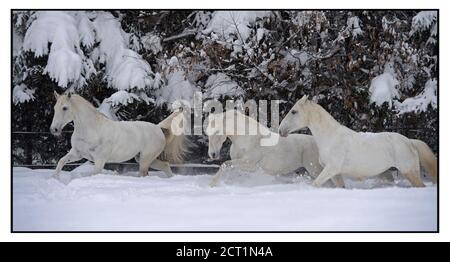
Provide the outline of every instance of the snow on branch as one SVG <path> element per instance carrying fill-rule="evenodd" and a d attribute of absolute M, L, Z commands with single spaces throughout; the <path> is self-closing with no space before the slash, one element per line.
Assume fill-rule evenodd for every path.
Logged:
<path fill-rule="evenodd" d="M 13 97 L 13 102 L 15 105 L 33 100 L 34 100 L 34 90 L 30 89 L 24 84 L 22 84 L 15 86 L 13 89 L 12 95 Z"/>
<path fill-rule="evenodd" d="M 425 112 L 430 104 L 432 108 L 437 108 L 437 79 L 429 79 L 425 84 L 425 88 L 420 94 L 415 97 L 405 99 L 403 102 L 397 102 L 396 106 L 399 114 L 403 114 L 409 112 L 414 112 L 416 113 L 421 112 Z"/>
<path fill-rule="evenodd" d="M 44 71 L 63 88 L 84 86 L 88 78 L 97 72 L 94 65 L 96 61 L 105 64 L 109 87 L 119 90 L 157 88 L 159 83 L 153 79 L 153 73 L 148 63 L 136 52 L 128 48 L 129 40 L 129 35 L 122 30 L 120 22 L 110 12 L 84 12 L 44 11 L 35 13 L 35 18 L 25 35 L 23 46 L 24 51 L 32 51 L 37 58 L 48 54 L 48 61 Z M 81 45 L 87 48 L 92 48 L 96 43 L 100 45 L 87 55 L 83 53 Z"/>
<path fill-rule="evenodd" d="M 410 34 L 414 34 L 414 33 L 423 31 L 427 30 L 436 22 L 437 18 L 437 12 L 435 11 L 422 11 L 417 14 L 417 15 L 413 17 L 412 21 L 411 30 Z"/>
<path fill-rule="evenodd" d="M 191 101 L 194 93 L 197 89 L 186 77 L 185 72 L 180 62 L 177 57 L 173 56 L 172 58 L 168 60 L 167 65 L 164 70 L 164 75 L 166 79 L 165 83 L 160 89 L 156 90 L 155 94 L 157 98 L 156 102 L 159 106 L 165 103 L 171 104 L 177 100 L 184 100 Z"/>
<path fill-rule="evenodd" d="M 397 101 L 400 97 L 399 91 L 397 89 L 399 82 L 394 71 L 392 62 L 387 62 L 384 73 L 372 79 L 369 90 L 370 94 L 370 102 L 374 103 L 378 106 L 382 106 L 386 102 L 388 103 L 389 107 L 394 109 L 399 115 L 410 112 L 418 113 L 427 111 L 430 104 L 432 108 L 437 108 L 437 79 L 430 79 L 426 82 L 423 90 L 419 95 L 405 99 L 403 102 Z"/>
<path fill-rule="evenodd" d="M 353 37 L 354 38 L 358 36 L 363 34 L 360 23 L 361 23 L 360 19 L 356 16 L 354 16 L 347 19 L 347 29 L 349 30 Z"/>
<path fill-rule="evenodd" d="M 234 81 L 230 79 L 230 77 L 223 73 L 219 73 L 209 76 L 206 82 L 205 87 L 207 91 L 205 93 L 205 97 L 210 98 L 214 98 L 218 99 L 225 96 L 238 97 L 244 95 L 244 90 Z"/>
<path fill-rule="evenodd" d="M 411 35 L 415 34 L 419 32 L 423 32 L 429 30 L 430 35 L 426 43 L 427 44 L 434 44 L 437 42 L 436 37 L 438 32 L 437 31 L 437 12 L 435 11 L 422 11 L 417 14 L 417 15 L 413 17 L 412 22 L 410 34 Z"/>
<path fill-rule="evenodd" d="M 126 90 L 134 88 L 141 89 L 152 88 L 156 88 L 158 84 L 151 76 L 153 73 L 148 63 L 136 52 L 128 48 L 128 35 L 122 29 L 120 23 L 112 14 L 105 12 L 99 12 L 93 23 L 97 35 L 97 39 L 100 44 L 99 46 L 100 62 L 104 62 L 106 65 L 107 78 L 109 86 L 119 90 Z"/>
<path fill-rule="evenodd" d="M 384 73 L 372 79 L 369 90 L 370 94 L 370 102 L 374 103 L 378 106 L 380 106 L 386 102 L 388 103 L 389 107 L 392 107 L 392 103 L 394 98 L 399 98 L 399 94 L 396 88 L 399 84 L 399 82 L 396 78 L 392 62 L 390 62 L 385 65 Z"/>
<path fill-rule="evenodd" d="M 211 20 L 206 29 L 202 31 L 205 34 L 209 34 L 214 33 L 222 36 L 229 41 L 232 37 L 232 35 L 240 34 L 241 39 L 244 43 L 250 35 L 251 31 L 249 25 L 255 22 L 259 18 L 267 17 L 272 15 L 271 11 L 217 11 L 213 13 Z"/>
<path fill-rule="evenodd" d="M 84 82 L 84 78 L 81 74 L 82 70 L 84 56 L 79 46 L 80 40 L 77 27 L 77 22 L 74 16 L 68 13 L 60 11 L 45 11 L 36 13 L 36 19 L 30 26 L 25 35 L 23 46 L 24 51 L 32 51 L 37 58 L 48 54 L 48 62 L 44 71 L 62 87 L 67 87 L 70 82 Z M 48 48 L 48 43 L 51 43 L 50 50 Z"/>

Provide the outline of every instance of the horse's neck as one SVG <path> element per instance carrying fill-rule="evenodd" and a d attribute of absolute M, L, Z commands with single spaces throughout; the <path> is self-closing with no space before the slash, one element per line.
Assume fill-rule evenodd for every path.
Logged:
<path fill-rule="evenodd" d="M 85 136 L 89 135 L 89 131 L 97 129 L 101 123 L 104 117 L 87 101 L 83 100 L 80 96 L 80 98 L 76 98 L 75 102 L 72 104 L 75 109 L 74 120 L 74 131 L 79 135 Z"/>
<path fill-rule="evenodd" d="M 255 120 L 248 117 L 244 115 L 238 115 L 238 122 L 241 121 L 241 123 L 248 123 L 248 127 L 246 124 L 245 127 L 244 134 L 242 135 L 236 134 L 235 130 L 231 130 L 230 128 L 226 128 L 226 134 L 233 144 L 243 145 L 244 144 L 249 147 L 252 146 L 259 146 L 259 142 L 261 138 L 268 135 L 271 131 L 267 128 L 263 126 Z M 256 131 L 256 134 L 250 132 L 250 128 L 257 128 L 252 131 Z M 236 127 L 232 129 L 238 129 Z"/>
<path fill-rule="evenodd" d="M 309 124 L 308 126 L 318 145 L 320 147 L 321 145 L 328 144 L 328 141 L 332 140 L 337 133 L 337 130 L 345 127 L 341 125 L 324 109 L 320 105 L 311 103 L 307 108 L 309 117 Z"/>

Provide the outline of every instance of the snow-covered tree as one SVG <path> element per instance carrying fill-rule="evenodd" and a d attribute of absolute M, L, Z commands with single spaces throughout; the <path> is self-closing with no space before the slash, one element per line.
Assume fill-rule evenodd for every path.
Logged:
<path fill-rule="evenodd" d="M 53 101 L 52 90 L 77 92 L 87 98 L 107 116 L 115 120 L 139 120 L 158 122 L 168 114 L 168 105 L 177 99 L 191 99 L 195 91 L 201 91 L 205 100 L 216 98 L 223 101 L 230 98 L 247 99 L 281 99 L 281 116 L 304 94 L 308 94 L 333 114 L 343 124 L 359 131 L 393 131 L 424 140 L 436 151 L 437 147 L 438 19 L 436 11 L 292 11 L 176 11 L 130 10 L 126 11 L 18 11 L 13 14 L 13 110 L 15 130 L 47 130 L 51 120 Z M 21 137 L 14 137 L 15 162 L 49 162 L 58 157 L 59 151 L 53 137 L 36 137 L 32 145 Z M 200 146 L 193 158 L 201 162 L 206 154 L 206 137 L 193 137 Z"/>

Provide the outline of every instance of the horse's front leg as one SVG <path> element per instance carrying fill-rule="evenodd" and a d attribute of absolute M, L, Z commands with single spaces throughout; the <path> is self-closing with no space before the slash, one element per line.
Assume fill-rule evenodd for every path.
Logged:
<path fill-rule="evenodd" d="M 225 169 L 230 167 L 234 164 L 232 164 L 232 160 L 228 160 L 223 163 L 222 164 L 219 169 L 218 171 L 213 177 L 210 183 L 210 186 L 213 187 L 217 186 L 218 183 L 220 179 L 223 174 Z"/>
<path fill-rule="evenodd" d="M 336 168 L 329 165 L 327 165 L 322 171 L 317 178 L 313 181 L 312 185 L 318 187 L 319 187 L 328 180 L 333 178 L 337 175 L 339 174 L 339 173 Z"/>
<path fill-rule="evenodd" d="M 219 170 L 213 177 L 209 184 L 211 186 L 209 187 L 213 187 L 217 186 L 218 183 L 220 179 L 223 174 L 223 171 L 221 167 Z"/>
<path fill-rule="evenodd" d="M 95 159 L 94 162 L 94 168 L 92 174 L 93 175 L 100 174 L 103 169 L 106 162 L 106 160 L 102 159 Z"/>
<path fill-rule="evenodd" d="M 82 159 L 81 155 L 78 153 L 76 149 L 72 148 L 71 148 L 69 152 L 63 157 L 59 160 L 57 166 L 53 175 L 53 177 L 58 178 L 60 173 L 62 169 L 66 163 L 74 162 Z"/>
<path fill-rule="evenodd" d="M 222 164 L 219 170 L 214 176 L 210 183 L 210 186 L 213 187 L 217 185 L 220 179 L 223 174 L 225 169 L 235 166 L 245 169 L 247 171 L 252 171 L 256 170 L 256 165 L 254 166 L 250 166 L 248 160 L 238 159 L 231 159 L 233 160 L 228 160 L 223 163 Z"/>

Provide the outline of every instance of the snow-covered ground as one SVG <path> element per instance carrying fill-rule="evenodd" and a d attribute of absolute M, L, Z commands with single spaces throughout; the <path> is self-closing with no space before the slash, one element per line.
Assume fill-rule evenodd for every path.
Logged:
<path fill-rule="evenodd" d="M 23 168 L 13 168 L 13 227 L 15 231 L 72 231 L 89 230 L 174 231 L 210 231 L 214 230 L 227 231 L 235 230 L 254 231 L 319 231 L 323 230 L 332 231 L 349 230 L 428 231 L 437 229 L 437 187 L 427 183 L 427 188 L 410 188 L 406 181 L 397 178 L 395 183 L 373 179 L 361 182 L 346 181 L 351 189 L 315 188 L 310 185 L 310 180 L 305 177 L 273 177 L 261 174 L 244 174 L 230 171 L 219 186 L 214 188 L 209 187 L 211 175 L 176 175 L 169 179 L 159 172 L 151 172 L 151 176 L 143 178 L 137 176 L 136 171 L 118 175 L 108 171 L 96 176 L 85 176 L 81 175 L 89 166 L 85 165 L 71 172 L 62 172 L 62 183 L 50 177 L 52 170 L 34 170 Z"/>

